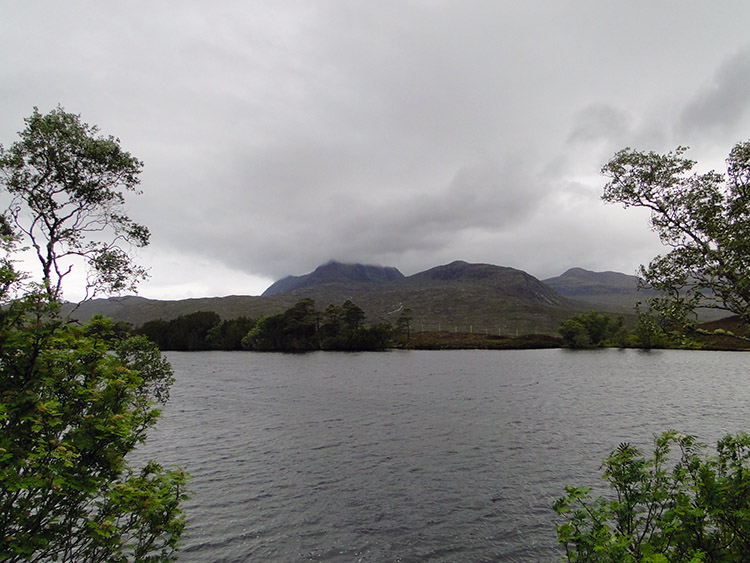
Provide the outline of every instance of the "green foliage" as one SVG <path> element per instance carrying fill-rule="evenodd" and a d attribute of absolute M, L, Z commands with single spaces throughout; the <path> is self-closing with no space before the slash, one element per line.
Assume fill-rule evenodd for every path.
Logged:
<path fill-rule="evenodd" d="M 138 470 L 129 466 L 124 457 L 146 438 L 146 431 L 156 422 L 159 412 L 154 405 L 166 402 L 173 379 L 170 366 L 145 337 L 119 338 L 111 321 L 98 317 L 82 328 L 64 323 L 55 316 L 56 306 L 47 302 L 44 295 L 35 294 L 9 304 L 0 319 L 0 477 L 0 560 L 126 561 L 169 560 L 185 524 L 179 506 L 184 497 L 185 474 L 180 471 L 166 471 L 153 462 Z"/>
<path fill-rule="evenodd" d="M 242 350 L 242 340 L 247 334 L 256 324 L 256 320 L 242 316 L 234 319 L 223 320 L 211 328 L 206 335 L 206 342 L 210 349 L 217 350 Z"/>
<path fill-rule="evenodd" d="M 322 314 L 314 309 L 314 300 L 304 299 L 283 313 L 263 318 L 250 330 L 242 341 L 242 345 L 246 350 L 300 352 L 320 349 L 325 350 L 381 350 L 387 347 L 391 340 L 392 333 L 390 325 L 384 324 L 364 326 L 365 315 L 361 308 L 347 300 L 342 306 L 330 305 Z"/>
<path fill-rule="evenodd" d="M 727 175 L 710 172 L 703 174 L 691 173 L 696 162 L 682 157 L 686 150 L 683 146 L 665 155 L 635 151 L 628 148 L 618 152 L 601 171 L 611 179 L 604 188 L 603 199 L 608 202 L 618 202 L 627 207 L 642 207 L 651 210 L 651 224 L 663 243 L 672 249 L 665 255 L 654 258 L 648 267 L 640 268 L 646 286 L 665 293 L 666 298 L 652 301 L 652 308 L 673 318 L 685 321 L 688 314 L 698 307 L 715 308 L 739 315 L 744 323 L 750 322 L 750 209 L 750 142 L 736 144 L 727 158 Z"/>
<path fill-rule="evenodd" d="M 348 299 L 341 306 L 329 305 L 322 316 L 318 334 L 319 347 L 324 350 L 366 350 L 383 349 L 387 347 L 391 339 L 391 327 L 387 324 L 380 324 L 369 326 L 363 326 L 365 314 L 361 308 Z"/>
<path fill-rule="evenodd" d="M 245 349 L 259 351 L 292 351 L 297 352 L 313 350 L 318 348 L 317 334 L 319 319 L 319 315 L 314 308 L 314 301 L 310 299 L 303 299 L 283 313 L 260 319 L 256 325 L 243 339 L 242 344 Z"/>
<path fill-rule="evenodd" d="M 135 191 L 143 164 L 121 148 L 118 138 L 98 136 L 98 128 L 82 122 L 80 116 L 66 112 L 60 107 L 43 116 L 35 107 L 33 114 L 25 120 L 26 126 L 19 134 L 20 139 L 7 150 L 0 145 L 0 169 L 4 186 L 11 198 L 6 217 L 17 233 L 35 252 L 42 269 L 41 283 L 49 299 L 61 298 L 62 281 L 72 270 L 74 258 L 84 258 L 89 268 L 87 289 L 90 297 L 100 290 L 109 293 L 132 289 L 146 274 L 145 269 L 134 264 L 129 253 L 129 246 L 143 247 L 149 243 L 149 232 L 147 228 L 134 222 L 125 215 L 123 190 Z"/>
<path fill-rule="evenodd" d="M 658 348 L 697 348 L 701 345 L 691 338 L 691 334 L 698 331 L 693 323 L 687 321 L 685 317 L 685 310 L 681 307 L 679 302 L 668 302 L 669 300 L 655 299 L 648 309 L 644 310 L 638 305 L 636 309 L 638 320 L 635 330 L 635 345 L 645 349 Z"/>
<path fill-rule="evenodd" d="M 563 521 L 556 525 L 558 541 L 565 547 L 567 561 L 594 562 L 737 562 L 746 561 L 750 547 L 750 439 L 747 435 L 727 436 L 718 443 L 716 456 L 705 456 L 704 449 L 693 437 L 670 431 L 655 438 L 653 455 L 645 458 L 638 449 L 628 444 L 620 444 L 603 463 L 605 477 L 613 493 L 606 497 L 590 498 L 591 488 L 566 487 L 566 495 L 555 502 L 554 509 Z"/>
<path fill-rule="evenodd" d="M 614 343 L 620 344 L 624 343 L 624 336 L 626 332 L 624 328 L 624 320 L 621 316 L 614 320 L 610 315 L 593 312 L 578 315 L 564 322 L 558 329 L 565 346 L 572 348 L 579 348 L 594 347 Z"/>
<path fill-rule="evenodd" d="M 185 525 L 180 506 L 185 497 L 186 475 L 180 470 L 166 470 L 152 461 L 139 468 L 130 465 L 125 458 L 145 437 L 160 415 L 157 406 L 166 402 L 173 379 L 171 367 L 153 344 L 143 336 L 130 337 L 128 328 L 98 316 L 84 326 L 76 326 L 60 315 L 63 278 L 71 271 L 60 261 L 73 255 L 84 256 L 96 268 L 88 288 L 118 289 L 139 270 L 121 255 L 118 243 L 125 240 L 146 244 L 148 232 L 117 212 L 123 201 L 118 187 L 133 188 L 141 164 L 120 150 L 116 139 L 93 139 L 96 129 L 80 123 L 78 118 L 59 109 L 44 117 L 35 110 L 17 144 L 0 154 L 5 187 L 12 197 L 11 206 L 0 222 L 1 249 L 7 254 L 0 260 L 0 466 L 0 562 L 57 561 L 82 563 L 173 560 L 175 547 Z M 43 268 L 41 283 L 22 286 L 25 276 L 13 270 L 16 235 L 12 225 L 35 250 Z M 106 243 L 105 230 L 113 237 Z"/>
<path fill-rule="evenodd" d="M 396 324 L 397 330 L 401 333 L 406 335 L 407 342 L 410 338 L 411 332 L 411 323 L 413 319 L 412 312 L 411 308 L 405 308 L 401 313 L 397 319 Z"/>
<path fill-rule="evenodd" d="M 351 351 L 382 350 L 386 348 L 390 345 L 392 338 L 392 328 L 387 322 L 354 329 L 345 329 L 333 335 L 326 338 L 321 338 L 320 343 L 320 348 L 324 350 L 335 351 Z"/>
<path fill-rule="evenodd" d="M 144 323 L 137 332 L 146 336 L 162 350 L 193 351 L 208 350 L 213 348 L 209 338 L 209 332 L 222 322 L 220 318 L 215 312 L 199 311 L 186 315 L 182 315 L 169 321 L 165 321 L 160 319 Z"/>

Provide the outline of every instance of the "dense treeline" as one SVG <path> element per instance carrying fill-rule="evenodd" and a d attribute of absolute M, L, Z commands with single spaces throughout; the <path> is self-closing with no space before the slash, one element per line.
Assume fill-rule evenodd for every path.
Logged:
<path fill-rule="evenodd" d="M 638 345 L 636 341 L 632 339 L 624 325 L 624 318 L 621 316 L 616 319 L 607 314 L 595 312 L 578 315 L 564 322 L 558 329 L 565 346 L 572 348 L 581 348 L 616 345 L 625 346 L 628 342 L 632 345 Z"/>
<path fill-rule="evenodd" d="M 208 334 L 210 330 L 221 322 L 219 315 L 213 312 L 201 311 L 180 317 L 167 321 L 160 319 L 144 323 L 138 332 L 145 335 L 156 344 L 162 350 L 194 351 L 211 349 L 208 340 Z"/>
<path fill-rule="evenodd" d="M 313 299 L 304 299 L 282 313 L 258 319 L 244 317 L 222 320 L 216 313 L 203 311 L 181 316 L 168 321 L 160 319 L 144 323 L 136 332 L 146 335 L 163 350 L 191 351 L 212 350 L 293 351 L 330 350 L 382 350 L 390 345 L 394 330 L 387 324 L 365 325 L 365 315 L 362 309 L 348 300 L 341 305 L 330 305 L 322 312 L 315 310 Z"/>
<path fill-rule="evenodd" d="M 314 309 L 314 300 L 304 299 L 283 313 L 261 319 L 243 340 L 243 348 L 258 351 L 303 351 L 319 349 L 326 350 L 382 350 L 390 345 L 393 333 L 391 326 L 387 323 L 365 326 L 365 315 L 363 310 L 348 299 L 342 306 L 330 305 L 322 313 Z"/>
<path fill-rule="evenodd" d="M 637 308 L 637 322 L 631 331 L 626 327 L 622 316 L 615 318 L 605 313 L 595 312 L 580 314 L 564 322 L 558 330 L 564 346 L 571 348 L 612 347 L 649 348 L 698 348 L 702 345 L 695 339 L 697 328 L 688 324 L 676 322 L 663 315 Z"/>
<path fill-rule="evenodd" d="M 558 329 L 563 346 L 570 348 L 614 347 L 650 349 L 654 348 L 667 349 L 717 349 L 732 350 L 749 349 L 750 343 L 747 326 L 742 324 L 738 317 L 732 317 L 708 323 L 700 324 L 681 321 L 662 313 L 637 307 L 635 321 L 631 326 L 626 326 L 623 316 L 613 317 L 605 313 L 592 312 L 578 315 L 564 322 Z"/>

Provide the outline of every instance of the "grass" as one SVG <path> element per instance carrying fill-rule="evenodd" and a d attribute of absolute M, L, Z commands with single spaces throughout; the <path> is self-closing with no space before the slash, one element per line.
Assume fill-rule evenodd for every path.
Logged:
<path fill-rule="evenodd" d="M 411 332 L 408 341 L 405 335 L 400 335 L 396 342 L 397 346 L 404 349 L 427 350 L 483 349 L 499 350 L 506 349 L 533 349 L 556 348 L 562 347 L 560 338 L 547 335 L 533 334 L 518 336 L 503 336 L 461 332 L 435 331 Z"/>

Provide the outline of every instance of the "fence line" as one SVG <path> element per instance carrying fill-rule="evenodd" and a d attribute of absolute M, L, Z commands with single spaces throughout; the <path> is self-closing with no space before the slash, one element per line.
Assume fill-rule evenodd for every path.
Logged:
<path fill-rule="evenodd" d="M 411 332 L 433 332 L 464 333 L 500 336 L 518 336 L 528 334 L 554 334 L 554 331 L 544 330 L 540 330 L 536 328 L 525 329 L 516 327 L 512 328 L 495 326 L 493 327 L 487 327 L 470 324 L 465 325 L 439 322 L 435 324 L 427 323 L 412 323 L 411 328 Z"/>

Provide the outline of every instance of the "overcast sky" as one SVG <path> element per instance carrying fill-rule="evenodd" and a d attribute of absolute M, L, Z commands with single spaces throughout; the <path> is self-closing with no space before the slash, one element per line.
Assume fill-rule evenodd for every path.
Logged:
<path fill-rule="evenodd" d="M 330 259 L 394 266 L 407 275 L 458 259 L 516 267 L 544 280 L 574 266 L 630 273 L 662 250 L 643 213 L 605 204 L 600 199 L 605 180 L 598 171 L 616 150 L 626 147 L 664 152 L 685 144 L 702 167 L 724 171 L 724 160 L 735 142 L 750 139 L 750 3 L 737 1 L 417 1 L 278 0 L 258 1 L 0 1 L 0 143 L 10 145 L 35 105 L 44 113 L 59 105 L 120 139 L 124 148 L 145 162 L 140 195 L 127 200 L 131 217 L 152 229 L 152 244 L 140 252 L 140 261 L 151 269 L 151 279 L 140 286 L 140 295 L 160 299 L 261 293 L 271 282 L 286 275 L 304 274 Z"/>

